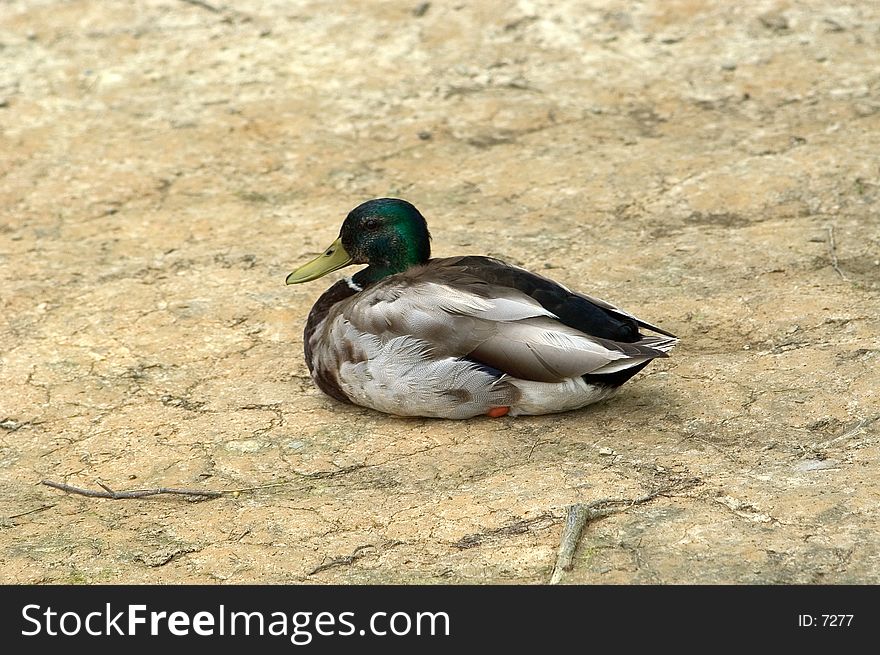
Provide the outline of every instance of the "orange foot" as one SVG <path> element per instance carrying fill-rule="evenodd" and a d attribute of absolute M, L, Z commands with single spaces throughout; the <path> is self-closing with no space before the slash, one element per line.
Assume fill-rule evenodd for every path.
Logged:
<path fill-rule="evenodd" d="M 504 406 L 502 407 L 495 407 L 490 409 L 487 413 L 488 416 L 492 418 L 497 418 L 502 417 L 508 414 L 510 410 L 510 406 Z"/>

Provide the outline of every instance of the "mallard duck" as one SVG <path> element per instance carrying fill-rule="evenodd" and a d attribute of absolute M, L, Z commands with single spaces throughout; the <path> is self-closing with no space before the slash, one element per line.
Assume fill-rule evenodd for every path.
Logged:
<path fill-rule="evenodd" d="M 403 199 L 381 198 L 362 203 L 347 215 L 337 239 L 320 255 L 285 278 L 288 285 L 311 281 L 351 264 L 367 264 L 366 268 L 331 285 L 312 307 L 303 332 L 305 358 L 313 380 L 323 392 L 339 400 L 394 415 L 462 419 L 476 416 L 537 415 L 576 409 L 612 396 L 621 385 L 656 358 L 665 357 L 678 340 L 674 335 L 601 300 L 571 291 L 557 282 L 485 255 L 430 258 L 430 236 L 426 222 L 417 208 Z M 639 328 L 650 330 L 656 335 L 642 335 Z"/>

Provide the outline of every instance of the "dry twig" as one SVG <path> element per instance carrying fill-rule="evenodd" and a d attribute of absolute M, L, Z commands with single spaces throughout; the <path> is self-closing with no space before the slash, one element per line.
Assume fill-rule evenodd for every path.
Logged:
<path fill-rule="evenodd" d="M 121 491 L 116 491 L 101 482 L 97 482 L 103 491 L 82 488 L 49 480 L 42 480 L 41 484 L 67 492 L 93 498 L 103 498 L 115 500 L 144 498 L 159 495 L 179 495 L 206 498 L 215 498 L 225 496 L 238 497 L 241 493 L 268 489 L 293 484 L 298 481 L 294 479 L 275 482 L 244 488 L 220 490 L 200 490 L 162 487 L 158 488 Z M 347 467 L 329 471 L 319 471 L 311 473 L 295 473 L 300 479 L 330 479 L 356 471 L 366 467 L 365 465 L 354 465 Z"/>
<path fill-rule="evenodd" d="M 26 511 L 6 517 L 7 520 L 10 520 L 19 518 L 47 510 L 55 506 L 54 504 L 50 504 L 42 506 Z"/>
<path fill-rule="evenodd" d="M 336 558 L 320 565 L 307 574 L 311 576 L 323 571 L 339 566 L 350 565 L 362 557 L 366 554 L 364 551 L 374 547 L 372 544 L 358 546 L 350 555 Z"/>
<path fill-rule="evenodd" d="M 569 506 L 558 552 L 557 560 L 549 584 L 558 584 L 561 580 L 563 572 L 571 570 L 574 554 L 584 529 L 587 523 L 606 516 L 623 511 L 632 506 L 645 503 L 669 491 L 667 487 L 634 499 L 600 499 L 587 504 L 577 504 Z"/>
<path fill-rule="evenodd" d="M 812 450 L 816 451 L 825 449 L 842 441 L 844 441 L 859 434 L 863 429 L 865 427 L 876 419 L 862 419 L 856 426 L 837 437 L 825 441 L 820 443 L 813 444 Z"/>
<path fill-rule="evenodd" d="M 213 13 L 221 13 L 221 9 L 212 5 L 208 3 L 203 0 L 181 0 L 182 2 L 204 9 Z"/>
<path fill-rule="evenodd" d="M 102 491 L 81 488 L 48 480 L 42 480 L 41 484 L 67 492 L 89 497 L 102 498 L 117 500 L 141 498 L 165 494 L 191 496 L 214 498 L 222 496 L 225 492 L 172 488 L 161 488 L 121 491 L 114 491 L 106 485 L 100 482 L 96 483 L 104 490 Z"/>
<path fill-rule="evenodd" d="M 829 225 L 827 229 L 829 237 L 828 244 L 829 254 L 833 268 L 844 281 L 848 281 L 848 279 L 842 271 L 839 266 L 836 249 L 836 243 L 833 225 Z"/>

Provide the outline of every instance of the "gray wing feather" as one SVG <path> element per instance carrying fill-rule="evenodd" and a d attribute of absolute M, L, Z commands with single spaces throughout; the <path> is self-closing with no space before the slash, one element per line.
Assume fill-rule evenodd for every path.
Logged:
<path fill-rule="evenodd" d="M 419 272 L 395 275 L 357 294 L 343 309 L 345 319 L 360 331 L 377 335 L 384 341 L 407 335 L 432 345 L 434 357 L 471 358 L 516 378 L 547 382 L 554 382 L 590 373 L 614 372 L 666 354 L 676 339 L 651 336 L 634 343 L 621 343 L 593 337 L 561 323 L 555 316 L 529 296 L 513 288 L 486 284 L 452 268 L 431 270 L 431 280 L 419 279 Z"/>

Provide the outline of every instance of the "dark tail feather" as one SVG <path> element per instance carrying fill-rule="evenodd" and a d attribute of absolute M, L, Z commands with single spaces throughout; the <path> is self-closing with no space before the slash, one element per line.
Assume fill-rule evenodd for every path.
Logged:
<path fill-rule="evenodd" d="M 607 385 L 613 387 L 619 387 L 648 365 L 653 360 L 647 360 L 636 365 L 625 369 L 605 374 L 586 374 L 581 376 L 588 384 Z"/>

